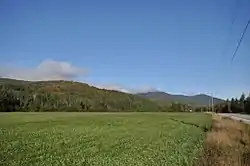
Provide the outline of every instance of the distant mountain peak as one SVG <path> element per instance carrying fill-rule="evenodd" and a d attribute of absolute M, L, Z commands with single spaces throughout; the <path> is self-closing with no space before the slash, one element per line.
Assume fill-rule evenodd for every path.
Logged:
<path fill-rule="evenodd" d="M 139 93 L 136 95 L 150 99 L 162 101 L 167 102 L 179 102 L 191 104 L 195 105 L 199 105 L 208 106 L 210 101 L 211 101 L 212 97 L 208 95 L 204 94 L 199 94 L 193 95 L 187 96 L 189 95 L 171 94 L 165 92 L 161 92 L 159 91 L 157 92 L 151 92 L 143 93 Z M 224 102 L 224 100 L 219 98 L 213 97 L 214 104 L 216 104 Z"/>

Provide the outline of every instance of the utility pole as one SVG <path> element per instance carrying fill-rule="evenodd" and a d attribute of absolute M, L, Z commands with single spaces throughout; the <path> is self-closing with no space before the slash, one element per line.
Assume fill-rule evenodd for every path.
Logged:
<path fill-rule="evenodd" d="M 210 98 L 208 101 L 209 106 L 208 104 L 208 110 L 210 113 Z"/>
<path fill-rule="evenodd" d="M 228 101 L 227 105 L 228 103 L 228 112 L 230 113 L 231 112 L 231 108 L 230 101 Z"/>
<path fill-rule="evenodd" d="M 213 94 L 211 94 L 211 97 L 212 101 L 211 102 L 212 112 L 214 112 L 214 105 L 213 98 Z"/>

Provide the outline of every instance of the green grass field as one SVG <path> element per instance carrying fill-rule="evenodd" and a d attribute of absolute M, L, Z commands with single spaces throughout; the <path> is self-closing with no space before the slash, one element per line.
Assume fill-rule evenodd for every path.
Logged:
<path fill-rule="evenodd" d="M 143 166 L 148 165 L 169 165 L 173 166 L 188 165 L 193 165 L 203 146 L 203 142 L 205 134 L 202 127 L 211 125 L 211 116 L 201 113 L 66 113 L 59 112 L 55 113 L 0 113 L 0 165 L 11 165 L 20 166 L 37 165 L 41 166 L 60 165 L 99 165 L 103 166 L 122 165 L 139 165 Z M 191 125 L 193 123 L 201 127 Z"/>

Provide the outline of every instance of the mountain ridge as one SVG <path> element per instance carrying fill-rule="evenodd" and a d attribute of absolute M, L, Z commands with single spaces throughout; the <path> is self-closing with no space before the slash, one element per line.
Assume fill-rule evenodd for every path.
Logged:
<path fill-rule="evenodd" d="M 158 111 L 159 107 L 157 103 L 151 100 L 134 95 L 113 90 L 101 89 L 98 88 L 85 83 L 74 81 L 55 80 L 51 81 L 28 81 L 4 78 L 0 78 L 0 102 L 5 102 L 7 98 L 9 102 L 3 103 L 7 106 L 2 111 L 9 109 L 11 111 L 18 108 L 18 111 L 27 111 L 29 112 L 36 111 L 40 112 L 45 111 L 78 111 L 86 112 L 97 111 L 113 111 L 117 112 L 122 111 Z M 14 102 L 16 105 L 13 106 Z"/>
<path fill-rule="evenodd" d="M 137 93 L 138 96 L 153 100 L 165 102 L 169 103 L 174 102 L 178 102 L 190 104 L 200 106 L 209 106 L 209 101 L 211 104 L 212 98 L 212 96 L 211 96 L 204 94 L 190 95 L 172 94 L 164 92 L 160 92 L 158 91 L 156 92 L 151 92 L 141 93 Z M 213 100 L 214 104 L 216 104 L 223 103 L 225 100 L 215 97 L 213 97 Z"/>
<path fill-rule="evenodd" d="M 173 102 L 179 102 L 185 104 L 189 104 L 195 106 L 208 106 L 211 101 L 211 96 L 203 94 L 192 95 L 192 96 L 177 94 L 172 94 L 160 91 L 157 91 L 133 94 L 129 93 L 125 93 L 117 90 L 109 90 L 104 88 L 100 88 L 90 85 L 86 83 L 74 81 L 65 81 L 61 80 L 53 81 L 29 81 L 13 79 L 5 78 L 0 78 L 0 86 L 7 85 L 13 89 L 19 89 L 17 90 L 31 88 L 32 93 L 46 92 L 56 96 L 60 95 L 65 101 L 65 95 L 73 94 L 77 101 L 79 99 L 84 101 L 91 100 L 95 103 L 102 99 L 104 104 L 106 102 L 109 104 L 104 107 L 110 107 L 114 105 L 113 101 L 118 102 L 118 98 L 123 100 L 127 103 L 132 100 L 134 104 L 143 103 L 146 105 L 153 105 L 157 103 L 164 106 L 169 104 Z M 225 100 L 218 98 L 214 97 L 214 104 L 218 104 L 224 102 Z M 124 107 L 124 105 L 119 102 L 120 106 Z M 99 98 L 102 95 L 104 99 Z M 116 106 L 115 106 L 115 108 L 121 108 Z M 155 103 L 150 103 L 150 101 L 153 102 Z M 129 100 L 126 99 L 129 98 Z"/>

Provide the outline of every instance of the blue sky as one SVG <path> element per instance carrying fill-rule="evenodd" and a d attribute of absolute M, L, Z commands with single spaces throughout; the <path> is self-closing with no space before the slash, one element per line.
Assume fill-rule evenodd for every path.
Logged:
<path fill-rule="evenodd" d="M 145 0 L 133 0 L 119 1 L 115 0 L 97 1 L 83 1 L 49 0 L 37 1 L 29 0 L 18 1 L 0 0 L 0 52 L 2 76 L 6 76 L 3 71 L 10 70 L 21 75 L 20 71 L 33 72 L 29 77 L 36 75 L 34 71 L 44 62 L 53 61 L 52 66 L 56 66 L 56 62 L 63 62 L 72 68 L 70 74 L 74 73 L 74 79 L 96 85 L 135 89 L 156 89 L 171 93 L 183 94 L 210 93 L 222 98 L 237 96 L 241 93 L 250 91 L 250 27 L 232 64 L 230 60 L 242 32 L 250 16 L 250 0 L 244 0 L 174 0 L 151 1 Z M 83 74 L 74 72 L 80 68 L 88 71 Z M 51 71 L 47 64 L 42 66 L 46 69 L 46 73 Z M 235 17 L 235 23 L 231 23 Z"/>

